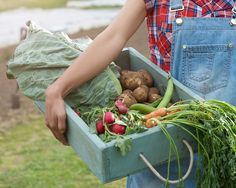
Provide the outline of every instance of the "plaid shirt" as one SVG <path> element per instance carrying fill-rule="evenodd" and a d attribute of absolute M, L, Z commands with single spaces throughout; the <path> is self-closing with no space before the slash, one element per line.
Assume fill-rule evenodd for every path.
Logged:
<path fill-rule="evenodd" d="M 149 43 L 151 58 L 152 62 L 156 64 L 166 71 L 170 70 L 171 49 L 172 37 L 172 21 L 177 17 L 232 17 L 232 9 L 234 5 L 234 0 L 183 0 L 184 9 L 183 11 L 169 12 L 170 4 L 170 0 L 145 0 L 147 12 L 147 22 L 149 39 Z"/>

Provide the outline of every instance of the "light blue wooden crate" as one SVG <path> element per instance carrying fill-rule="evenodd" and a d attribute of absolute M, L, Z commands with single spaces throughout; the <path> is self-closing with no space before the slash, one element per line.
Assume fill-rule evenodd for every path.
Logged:
<path fill-rule="evenodd" d="M 67 134 L 69 143 L 82 160 L 86 163 L 92 172 L 104 183 L 110 182 L 145 169 L 147 167 L 138 155 L 141 153 L 149 160 L 152 165 L 163 163 L 168 160 L 169 142 L 158 126 L 150 129 L 144 133 L 134 134 L 129 136 L 132 140 L 132 150 L 125 156 L 121 156 L 120 152 L 116 149 L 114 140 L 108 143 L 104 143 L 96 134 L 91 134 L 87 125 L 67 104 L 66 107 L 68 129 Z M 133 48 L 123 49 L 122 52 L 115 62 L 122 68 L 133 70 L 145 69 L 150 72 L 154 79 L 154 85 L 162 90 L 163 93 L 167 83 L 167 74 L 134 49 Z M 191 137 L 173 125 L 168 126 L 168 132 L 172 135 L 180 152 L 181 156 L 189 156 L 188 151 L 182 142 L 183 139 L 187 140 L 194 148 L 196 148 L 196 144 Z M 202 99 L 176 80 L 174 80 L 175 90 L 173 100 L 176 101 L 180 99 L 197 99 L 201 100 Z M 36 105 L 43 113 L 45 109 L 44 103 L 37 101 Z"/>

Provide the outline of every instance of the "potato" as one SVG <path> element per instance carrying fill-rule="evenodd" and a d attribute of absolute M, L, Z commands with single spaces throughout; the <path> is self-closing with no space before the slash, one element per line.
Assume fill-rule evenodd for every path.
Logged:
<path fill-rule="evenodd" d="M 130 71 L 126 70 L 122 70 L 120 74 L 120 78 L 121 86 L 125 89 L 126 89 L 125 86 L 125 81 L 127 78 L 128 72 Z"/>
<path fill-rule="evenodd" d="M 126 94 L 133 95 L 133 92 L 131 90 L 127 89 L 123 91 L 122 94 Z"/>
<path fill-rule="evenodd" d="M 143 69 L 142 69 L 138 71 L 142 76 L 143 78 L 145 83 L 143 84 L 146 85 L 149 87 L 152 87 L 153 85 L 153 79 L 150 73 L 147 71 Z"/>
<path fill-rule="evenodd" d="M 119 100 L 123 100 L 121 101 L 128 107 L 130 107 L 132 105 L 137 103 L 137 102 L 134 96 L 133 96 L 127 92 L 125 93 L 123 93 L 119 96 L 118 97 Z M 124 90 L 127 91 L 129 90 Z"/>
<path fill-rule="evenodd" d="M 160 94 L 160 92 L 158 88 L 152 87 L 150 88 L 149 89 L 149 95 L 152 94 Z"/>
<path fill-rule="evenodd" d="M 144 80 L 140 77 L 134 77 L 130 76 L 132 77 L 127 78 L 125 84 L 126 89 L 129 89 L 133 91 L 134 90 L 140 86 L 144 84 Z"/>
<path fill-rule="evenodd" d="M 141 85 L 141 86 L 137 88 L 133 91 L 133 95 L 138 102 L 143 103 L 141 102 L 146 102 L 148 98 L 148 94 L 149 88 L 145 85 Z"/>
<path fill-rule="evenodd" d="M 134 71 L 126 70 L 121 70 L 121 76 L 128 77 L 126 76 Z"/>
<path fill-rule="evenodd" d="M 140 73 L 133 71 L 123 70 L 122 72 L 121 70 L 121 75 L 120 80 L 121 84 L 124 89 L 129 89 L 133 91 L 133 90 L 142 85 L 146 82 L 145 81 L 143 77 Z"/>
<path fill-rule="evenodd" d="M 151 103 L 152 103 L 162 97 L 158 94 L 154 93 L 148 96 L 148 102 Z"/>
<path fill-rule="evenodd" d="M 159 89 L 158 89 L 154 87 L 150 88 L 149 89 L 148 98 L 148 102 L 151 103 L 155 101 L 161 97 L 159 94 L 160 93 Z"/>

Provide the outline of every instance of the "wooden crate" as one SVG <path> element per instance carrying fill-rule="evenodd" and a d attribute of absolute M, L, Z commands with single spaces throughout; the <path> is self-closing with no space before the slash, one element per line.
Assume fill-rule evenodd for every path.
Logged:
<path fill-rule="evenodd" d="M 68 140 L 71 146 L 79 156 L 88 166 L 93 173 L 104 183 L 110 182 L 145 169 L 147 167 L 138 155 L 142 153 L 153 165 L 162 163 L 168 160 L 169 142 L 158 126 L 150 129 L 143 133 L 129 135 L 132 140 L 132 149 L 126 156 L 122 156 L 115 146 L 115 140 L 105 144 L 96 134 L 90 134 L 88 125 L 66 104 L 67 121 L 68 129 L 67 134 Z M 124 69 L 136 70 L 145 69 L 150 72 L 154 79 L 154 85 L 159 88 L 163 93 L 167 83 L 167 74 L 162 70 L 152 63 L 133 48 L 126 48 L 122 52 L 115 62 Z M 189 156 L 189 153 L 182 141 L 184 139 L 188 141 L 196 149 L 196 144 L 191 137 L 173 125 L 168 126 L 168 130 L 174 139 L 178 148 L 179 148 L 181 156 Z M 202 99 L 195 94 L 176 80 L 174 80 L 175 89 L 174 94 L 174 101 L 181 99 Z M 36 105 L 43 113 L 45 109 L 43 102 L 35 101 Z"/>

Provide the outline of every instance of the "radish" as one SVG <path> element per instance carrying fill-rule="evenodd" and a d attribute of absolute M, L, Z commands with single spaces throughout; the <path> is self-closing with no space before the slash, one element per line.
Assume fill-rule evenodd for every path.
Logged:
<path fill-rule="evenodd" d="M 120 114 L 125 115 L 127 114 L 128 110 L 129 109 L 125 106 L 119 106 L 118 110 Z"/>
<path fill-rule="evenodd" d="M 115 105 L 117 108 L 119 112 L 119 113 L 124 115 L 127 114 L 128 110 L 128 108 L 121 100 L 117 100 L 115 103 Z"/>
<path fill-rule="evenodd" d="M 105 112 L 104 117 L 104 122 L 108 124 L 114 123 L 115 121 L 115 117 L 113 113 L 111 112 Z"/>
<path fill-rule="evenodd" d="M 75 113 L 79 116 L 82 114 L 78 111 L 75 111 Z"/>
<path fill-rule="evenodd" d="M 119 99 L 115 101 L 115 106 L 117 107 L 125 104 L 120 100 Z"/>
<path fill-rule="evenodd" d="M 125 132 L 126 127 L 122 125 L 116 123 L 112 125 L 111 130 L 112 132 L 118 134 L 122 135 L 126 133 Z"/>
<path fill-rule="evenodd" d="M 105 127 L 103 123 L 103 121 L 98 121 L 96 124 L 96 129 L 98 134 L 103 134 L 105 131 Z"/>

